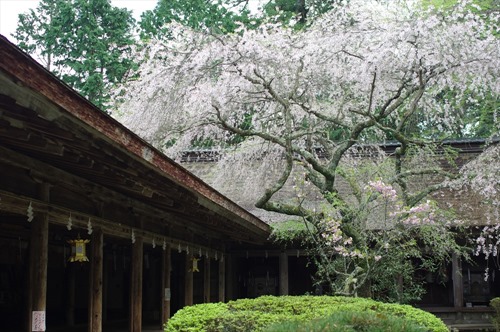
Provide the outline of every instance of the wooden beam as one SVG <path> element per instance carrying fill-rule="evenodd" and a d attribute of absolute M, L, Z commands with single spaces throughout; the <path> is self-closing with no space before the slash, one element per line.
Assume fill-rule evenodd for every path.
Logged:
<path fill-rule="evenodd" d="M 203 280 L 204 288 L 204 303 L 210 303 L 211 301 L 210 296 L 211 292 L 210 285 L 210 258 L 206 257 L 203 259 L 204 263 L 204 282 Z"/>
<path fill-rule="evenodd" d="M 185 285 L 184 300 L 184 304 L 185 306 L 189 306 L 193 304 L 193 268 L 192 270 L 193 264 L 193 257 L 192 253 L 186 253 L 185 258 Z"/>
<path fill-rule="evenodd" d="M 286 252 L 282 252 L 279 257 L 279 295 L 288 295 L 289 293 L 288 266 L 288 256 Z"/>
<path fill-rule="evenodd" d="M 180 229 L 184 229 L 188 226 L 189 232 L 193 232 L 219 240 L 227 239 L 227 234 L 223 234 L 215 228 L 221 227 L 220 221 L 217 225 L 208 225 L 211 229 L 198 224 L 199 217 L 181 215 L 178 213 L 155 207 L 131 197 L 112 190 L 104 186 L 73 175 L 60 169 L 33 159 L 7 148 L 0 146 L 0 162 L 13 166 L 28 170 L 31 176 L 35 177 L 44 181 L 56 184 L 66 188 L 80 188 L 79 190 L 86 191 L 88 196 L 97 196 L 100 201 L 111 202 L 124 206 L 131 207 L 142 215 L 148 217 L 148 220 L 165 226 L 165 220 L 168 220 L 169 227 L 173 226 Z M 235 233 L 237 239 L 246 240 L 246 237 Z M 100 216 L 92 216 L 93 222 Z M 127 234 L 123 237 L 130 238 L 130 234 Z M 186 223 L 187 217 L 190 222 Z M 88 216 L 83 219 L 88 220 Z"/>
<path fill-rule="evenodd" d="M 452 253 L 452 272 L 453 284 L 454 306 L 456 308 L 460 308 L 464 306 L 463 287 L 462 265 L 460 260 L 456 253 Z"/>
<path fill-rule="evenodd" d="M 219 262 L 219 302 L 225 302 L 225 288 L 226 280 L 225 276 L 226 274 L 225 267 L 225 263 L 228 259 L 225 260 L 220 259 Z"/>
<path fill-rule="evenodd" d="M 302 249 L 287 249 L 283 250 L 279 249 L 261 249 L 257 250 L 232 250 L 231 253 L 234 257 L 242 257 L 246 258 L 253 257 L 279 257 L 284 252 L 287 256 L 292 257 L 306 257 L 310 256 L 309 251 Z"/>
<path fill-rule="evenodd" d="M 29 202 L 32 201 L 34 210 L 48 212 L 51 223 L 66 226 L 68 215 L 71 211 L 73 219 L 73 226 L 86 229 L 89 217 L 92 219 L 92 224 L 101 227 L 104 233 L 118 237 L 127 239 L 131 239 L 131 234 L 132 226 L 121 224 L 111 220 L 100 217 L 96 214 L 90 214 L 84 213 L 53 204 L 48 204 L 38 200 L 29 197 L 17 195 L 7 191 L 0 190 L 0 195 L 2 198 L 2 210 L 17 214 L 25 214 Z M 187 246 L 192 247 L 200 248 L 204 251 L 212 252 L 215 250 L 220 249 L 220 245 L 212 247 L 202 245 L 193 241 L 167 235 L 159 235 L 159 233 L 146 230 L 136 226 L 134 230 L 146 238 L 156 239 L 158 244 L 164 240 L 171 245 L 175 245 L 179 244 L 183 247 Z M 185 229 L 192 237 L 194 230 L 190 228 Z M 211 232 L 205 232 L 205 235 L 211 236 Z M 1 158 L 1 146 L 0 148 L 0 160 Z M 140 214 L 143 215 L 141 210 Z"/>
<path fill-rule="evenodd" d="M 130 332 L 140 332 L 142 328 L 142 294 L 143 272 L 143 238 L 140 236 L 136 236 L 135 242 L 132 246 L 131 273 L 131 297 L 130 302 L 131 306 L 130 315 Z"/>
<path fill-rule="evenodd" d="M 89 332 L 102 332 L 102 315 L 103 307 L 102 303 L 103 293 L 103 233 L 101 228 L 96 228 L 92 234 L 90 256 L 90 287 L 89 310 Z"/>
<path fill-rule="evenodd" d="M 32 222 L 30 246 L 30 265 L 29 269 L 30 281 L 30 290 L 29 303 L 30 311 L 28 319 L 29 325 L 29 331 L 45 331 L 44 324 L 33 324 L 34 314 L 45 322 L 46 316 L 47 278 L 48 256 L 48 247 L 49 219 L 47 213 L 34 211 L 34 218 Z M 38 188 L 40 199 L 46 202 L 49 202 L 49 191 L 50 186 L 47 184 L 40 184 Z M 37 329 L 34 325 L 39 325 Z"/>
<path fill-rule="evenodd" d="M 170 245 L 165 245 L 167 246 L 163 252 L 162 277 L 162 286 L 163 292 L 161 309 L 162 315 L 162 327 L 167 323 L 170 317 L 171 313 L 170 314 L 171 308 L 171 249 Z"/>

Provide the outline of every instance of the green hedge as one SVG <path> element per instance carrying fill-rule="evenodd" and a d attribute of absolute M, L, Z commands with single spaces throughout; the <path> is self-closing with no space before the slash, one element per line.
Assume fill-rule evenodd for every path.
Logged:
<path fill-rule="evenodd" d="M 428 330 L 413 322 L 403 318 L 371 311 L 365 312 L 338 312 L 325 318 L 316 319 L 306 322 L 289 321 L 275 324 L 265 329 L 265 332 L 308 332 L 312 331 L 317 332 L 385 332 L 389 331 L 400 332 L 424 332 Z"/>
<path fill-rule="evenodd" d="M 265 296 L 255 299 L 242 299 L 225 303 L 201 304 L 184 308 L 176 313 L 169 321 L 166 327 L 166 332 L 230 332 L 263 331 L 274 324 L 282 322 L 308 322 L 320 318 L 324 318 L 340 312 L 356 313 L 365 312 L 377 313 L 386 316 L 402 318 L 418 326 L 423 327 L 424 331 L 447 332 L 447 327 L 442 321 L 430 313 L 405 305 L 382 303 L 370 299 L 343 297 L 313 296 Z"/>
<path fill-rule="evenodd" d="M 495 309 L 495 313 L 492 318 L 492 322 L 494 325 L 497 332 L 500 332 L 500 297 L 496 297 L 498 298 L 494 298 L 490 301 L 490 305 Z"/>

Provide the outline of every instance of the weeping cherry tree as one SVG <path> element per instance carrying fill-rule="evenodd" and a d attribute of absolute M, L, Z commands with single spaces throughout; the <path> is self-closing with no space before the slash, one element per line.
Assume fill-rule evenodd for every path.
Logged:
<path fill-rule="evenodd" d="M 220 188 L 221 181 L 247 181 L 239 188 L 243 196 L 252 198 L 257 208 L 300 221 L 304 225 L 311 250 L 318 266 L 318 282 L 326 284 L 331 293 L 351 295 L 366 295 L 385 300 L 407 302 L 422 296 L 422 278 L 418 279 L 419 272 L 440 270 L 452 255 L 464 253 L 456 238 L 456 231 L 463 222 L 434 201 L 432 194 L 451 186 L 475 189 L 471 175 L 462 180 L 461 173 L 451 167 L 443 168 L 443 160 L 453 161 L 454 155 L 441 141 L 458 126 L 465 126 L 464 119 L 452 106 L 461 101 L 474 106 L 487 96 L 497 98 L 499 90 L 499 42 L 496 36 L 498 17 L 485 19 L 469 4 L 462 2 L 445 12 L 421 6 L 418 1 L 375 1 L 353 0 L 328 12 L 300 31 L 267 23 L 254 30 L 239 29 L 235 33 L 222 36 L 171 25 L 171 40 L 152 40 L 137 56 L 144 59 L 137 80 L 124 85 L 116 94 L 122 97 L 118 107 L 124 123 L 172 157 L 179 158 L 184 151 L 199 147 L 209 147 L 219 155 L 222 175 L 213 185 Z M 394 141 L 397 147 L 390 157 L 376 143 Z M 488 204 L 498 207 L 498 180 Z M 293 186 L 297 194 L 292 198 L 283 190 Z M 420 180 L 424 176 L 433 178 L 432 185 Z M 484 165 L 475 169 L 483 173 Z"/>

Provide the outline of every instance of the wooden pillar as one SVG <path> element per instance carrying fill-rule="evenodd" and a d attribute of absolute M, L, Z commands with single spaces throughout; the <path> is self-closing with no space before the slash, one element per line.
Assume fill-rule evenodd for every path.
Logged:
<path fill-rule="evenodd" d="M 225 301 L 235 300 L 238 296 L 236 292 L 237 287 L 234 283 L 235 280 L 238 280 L 238 278 L 235 270 L 236 258 L 229 254 L 225 254 L 225 279 L 226 277 L 225 284 Z"/>
<path fill-rule="evenodd" d="M 143 271 L 143 240 L 142 236 L 136 236 L 135 242 L 132 246 L 131 275 L 131 297 L 130 302 L 131 306 L 130 321 L 130 332 L 140 332 L 142 327 L 142 293 Z"/>
<path fill-rule="evenodd" d="M 36 329 L 32 329 L 33 325 L 33 317 L 41 318 L 46 322 L 47 277 L 48 255 L 48 244 L 49 222 L 48 214 L 34 210 L 34 218 L 31 223 L 32 223 L 30 243 L 30 288 L 29 305 L 30 311 L 28 319 L 28 331 L 45 331 L 43 325 Z M 42 184 L 38 187 L 40 199 L 49 203 L 49 184 Z"/>
<path fill-rule="evenodd" d="M 204 282 L 203 280 L 204 286 L 204 303 L 210 303 L 211 301 L 210 296 L 211 292 L 210 285 L 211 284 L 210 277 L 210 258 L 206 257 L 204 259 Z"/>
<path fill-rule="evenodd" d="M 168 244 L 163 252 L 162 277 L 162 285 L 163 293 L 161 310 L 162 314 L 162 328 L 167 322 L 170 317 L 171 305 L 171 248 Z"/>
<path fill-rule="evenodd" d="M 462 274 L 461 261 L 455 252 L 452 255 L 452 272 L 453 284 L 454 306 L 455 308 L 459 308 L 463 307 L 464 303 L 463 290 L 463 278 Z"/>
<path fill-rule="evenodd" d="M 225 267 L 225 263 L 228 259 L 225 260 L 220 259 L 219 262 L 219 302 L 225 302 L 225 291 L 226 277 L 225 279 L 226 274 Z"/>
<path fill-rule="evenodd" d="M 74 264 L 68 264 L 67 267 L 68 279 L 67 292 L 67 296 L 66 317 L 68 326 L 75 326 L 75 295 L 76 275 L 75 268 Z"/>
<path fill-rule="evenodd" d="M 109 276 L 109 266 L 112 266 L 106 262 L 106 259 L 103 253 L 103 285 L 102 306 L 102 321 L 104 325 L 107 321 L 108 296 Z"/>
<path fill-rule="evenodd" d="M 193 255 L 190 253 L 186 253 L 185 258 L 185 281 L 184 304 L 185 306 L 189 306 L 193 304 L 193 268 L 192 270 L 193 262 Z"/>
<path fill-rule="evenodd" d="M 90 287 L 89 310 L 89 332 L 102 332 L 102 313 L 103 307 L 102 303 L 103 295 L 103 234 L 102 229 L 98 228 L 93 231 L 90 246 L 91 247 L 90 254 Z"/>
<path fill-rule="evenodd" d="M 281 252 L 279 258 L 279 294 L 282 295 L 288 295 L 289 293 L 288 266 L 288 256 L 285 252 Z"/>

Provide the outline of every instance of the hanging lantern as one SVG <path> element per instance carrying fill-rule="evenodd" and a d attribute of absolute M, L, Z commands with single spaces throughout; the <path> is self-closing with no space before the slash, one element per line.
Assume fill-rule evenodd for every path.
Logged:
<path fill-rule="evenodd" d="M 79 235 L 78 238 L 74 240 L 70 240 L 66 241 L 71 245 L 71 255 L 69 258 L 69 262 L 89 262 L 89 260 L 87 256 L 86 255 L 86 244 L 90 242 L 90 240 L 86 239 L 81 239 Z"/>
<path fill-rule="evenodd" d="M 192 272 L 199 272 L 198 263 L 198 261 L 201 259 L 197 259 L 193 257 L 192 260 Z"/>

